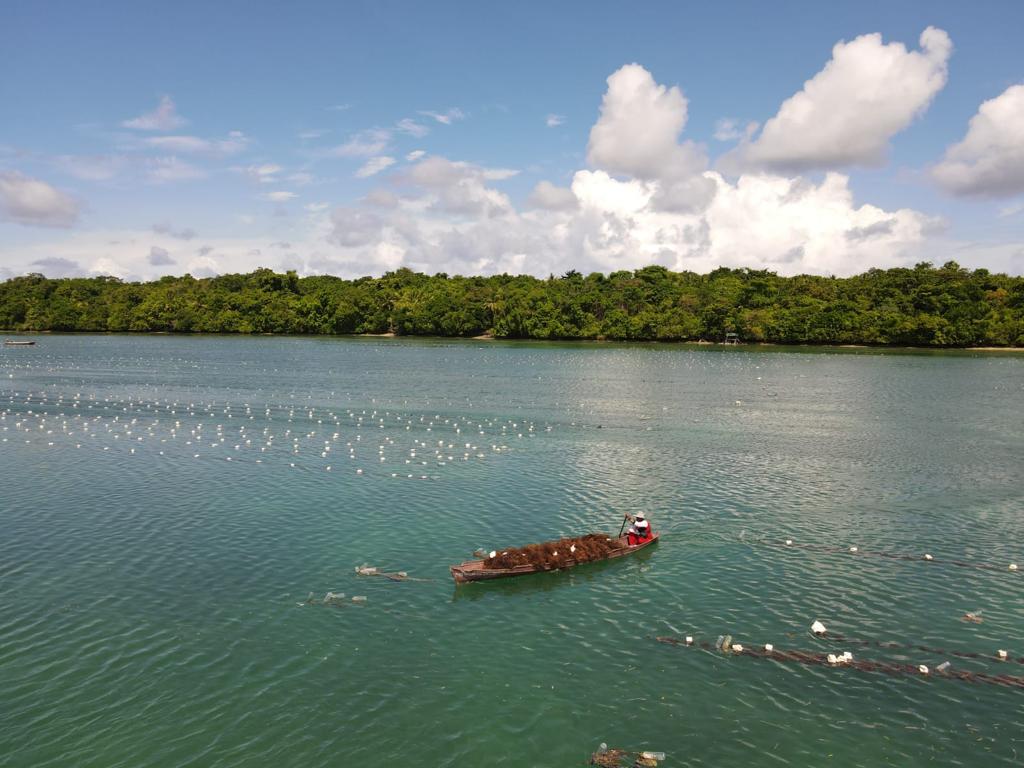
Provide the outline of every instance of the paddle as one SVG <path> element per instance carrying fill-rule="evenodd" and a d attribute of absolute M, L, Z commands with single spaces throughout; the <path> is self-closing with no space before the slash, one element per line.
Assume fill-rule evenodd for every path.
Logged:
<path fill-rule="evenodd" d="M 624 517 L 623 522 L 620 528 L 620 531 L 617 538 L 621 538 L 623 530 L 624 530 L 626 522 L 629 520 L 629 516 L 627 513 Z"/>

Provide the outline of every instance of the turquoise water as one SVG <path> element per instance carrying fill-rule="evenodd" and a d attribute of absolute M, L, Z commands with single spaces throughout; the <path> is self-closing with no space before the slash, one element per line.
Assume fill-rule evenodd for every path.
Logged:
<path fill-rule="evenodd" d="M 846 646 L 813 638 L 807 628 L 816 618 L 845 636 L 971 652 L 1024 654 L 1024 574 L 1006 568 L 1024 560 L 1024 356 L 977 354 L 881 354 L 868 351 L 529 344 L 363 339 L 45 336 L 34 349 L 0 349 L 0 766 L 583 766 L 598 744 L 667 752 L 666 766 L 779 765 L 1020 765 L 1024 756 L 1024 697 L 1020 688 L 782 663 L 660 644 L 653 637 L 672 635 L 823 652 L 849 649 L 859 658 L 934 667 L 948 657 L 958 670 L 1023 675 L 1024 665 L 905 649 Z M 623 513 L 640 509 L 667 535 L 653 550 L 621 561 L 501 583 L 454 588 L 446 567 L 487 549 L 618 527 Z M 363 562 L 424 580 L 399 583 L 353 573 Z M 346 593 L 336 606 L 319 602 L 327 591 Z M 981 612 L 981 624 L 961 621 L 966 611 Z M 913 555 L 906 561 L 872 556 L 881 552 Z M 992 569 L 951 566 L 950 559 Z"/>

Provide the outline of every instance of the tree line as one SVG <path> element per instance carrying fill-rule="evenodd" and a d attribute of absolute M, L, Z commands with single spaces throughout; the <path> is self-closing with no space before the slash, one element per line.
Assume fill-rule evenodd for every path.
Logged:
<path fill-rule="evenodd" d="M 0 282 L 0 329 L 21 331 L 332 334 L 386 333 L 456 337 L 490 336 L 509 339 L 722 340 L 732 332 L 747 342 L 939 346 L 1024 346 L 1024 278 L 966 269 L 951 261 L 938 268 L 926 262 L 911 268 L 876 269 L 848 278 L 801 275 L 787 278 L 764 270 L 719 268 L 705 275 L 650 266 L 638 270 L 584 275 L 575 271 L 546 278 L 503 275 L 473 277 L 420 274 L 407 269 L 351 280 L 328 276 L 299 277 L 295 272 L 277 273 L 267 269 L 200 279 L 188 275 L 141 283 L 106 277 L 50 279 L 35 273 Z"/>

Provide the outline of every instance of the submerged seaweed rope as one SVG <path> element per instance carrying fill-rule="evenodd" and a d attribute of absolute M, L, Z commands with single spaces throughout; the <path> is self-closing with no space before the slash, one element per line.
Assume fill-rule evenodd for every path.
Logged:
<path fill-rule="evenodd" d="M 1020 676 L 991 674 L 952 669 L 945 662 L 933 671 L 922 665 L 904 664 L 881 661 L 838 657 L 833 654 L 825 654 L 799 650 L 784 650 L 771 647 L 746 647 L 729 643 L 713 644 L 705 641 L 693 643 L 692 638 L 682 639 L 669 636 L 659 636 L 654 639 L 660 643 L 683 647 L 697 648 L 710 651 L 720 651 L 728 655 L 743 656 L 782 662 L 791 662 L 813 666 L 848 667 L 859 671 L 883 673 L 896 676 L 932 676 L 968 682 L 984 683 L 1008 687 L 1024 689 L 1024 677 Z"/>
<path fill-rule="evenodd" d="M 1003 566 L 957 560 L 948 560 L 935 557 L 929 553 L 913 554 L 886 552 L 865 551 L 856 546 L 844 547 L 797 543 L 790 539 L 783 540 L 762 539 L 750 542 L 752 543 L 789 549 L 799 549 L 828 554 L 846 554 L 861 557 L 871 557 L 907 561 L 916 561 L 938 565 L 944 564 L 964 568 L 993 571 L 999 571 L 1018 572 L 1017 564 L 1013 563 Z"/>

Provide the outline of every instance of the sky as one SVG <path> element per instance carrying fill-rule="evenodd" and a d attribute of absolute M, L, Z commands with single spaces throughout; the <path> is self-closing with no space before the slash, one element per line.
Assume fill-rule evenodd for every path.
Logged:
<path fill-rule="evenodd" d="M 65 2 L 6 0 L 0 7 L 0 280 L 35 271 L 51 277 L 105 275 L 136 281 L 189 273 L 197 277 L 267 268 L 356 278 L 405 267 L 433 274 L 609 272 L 651 265 L 705 273 L 720 266 L 839 276 L 927 261 L 1024 275 L 1024 2 L 878 2 L 475 2 Z"/>

